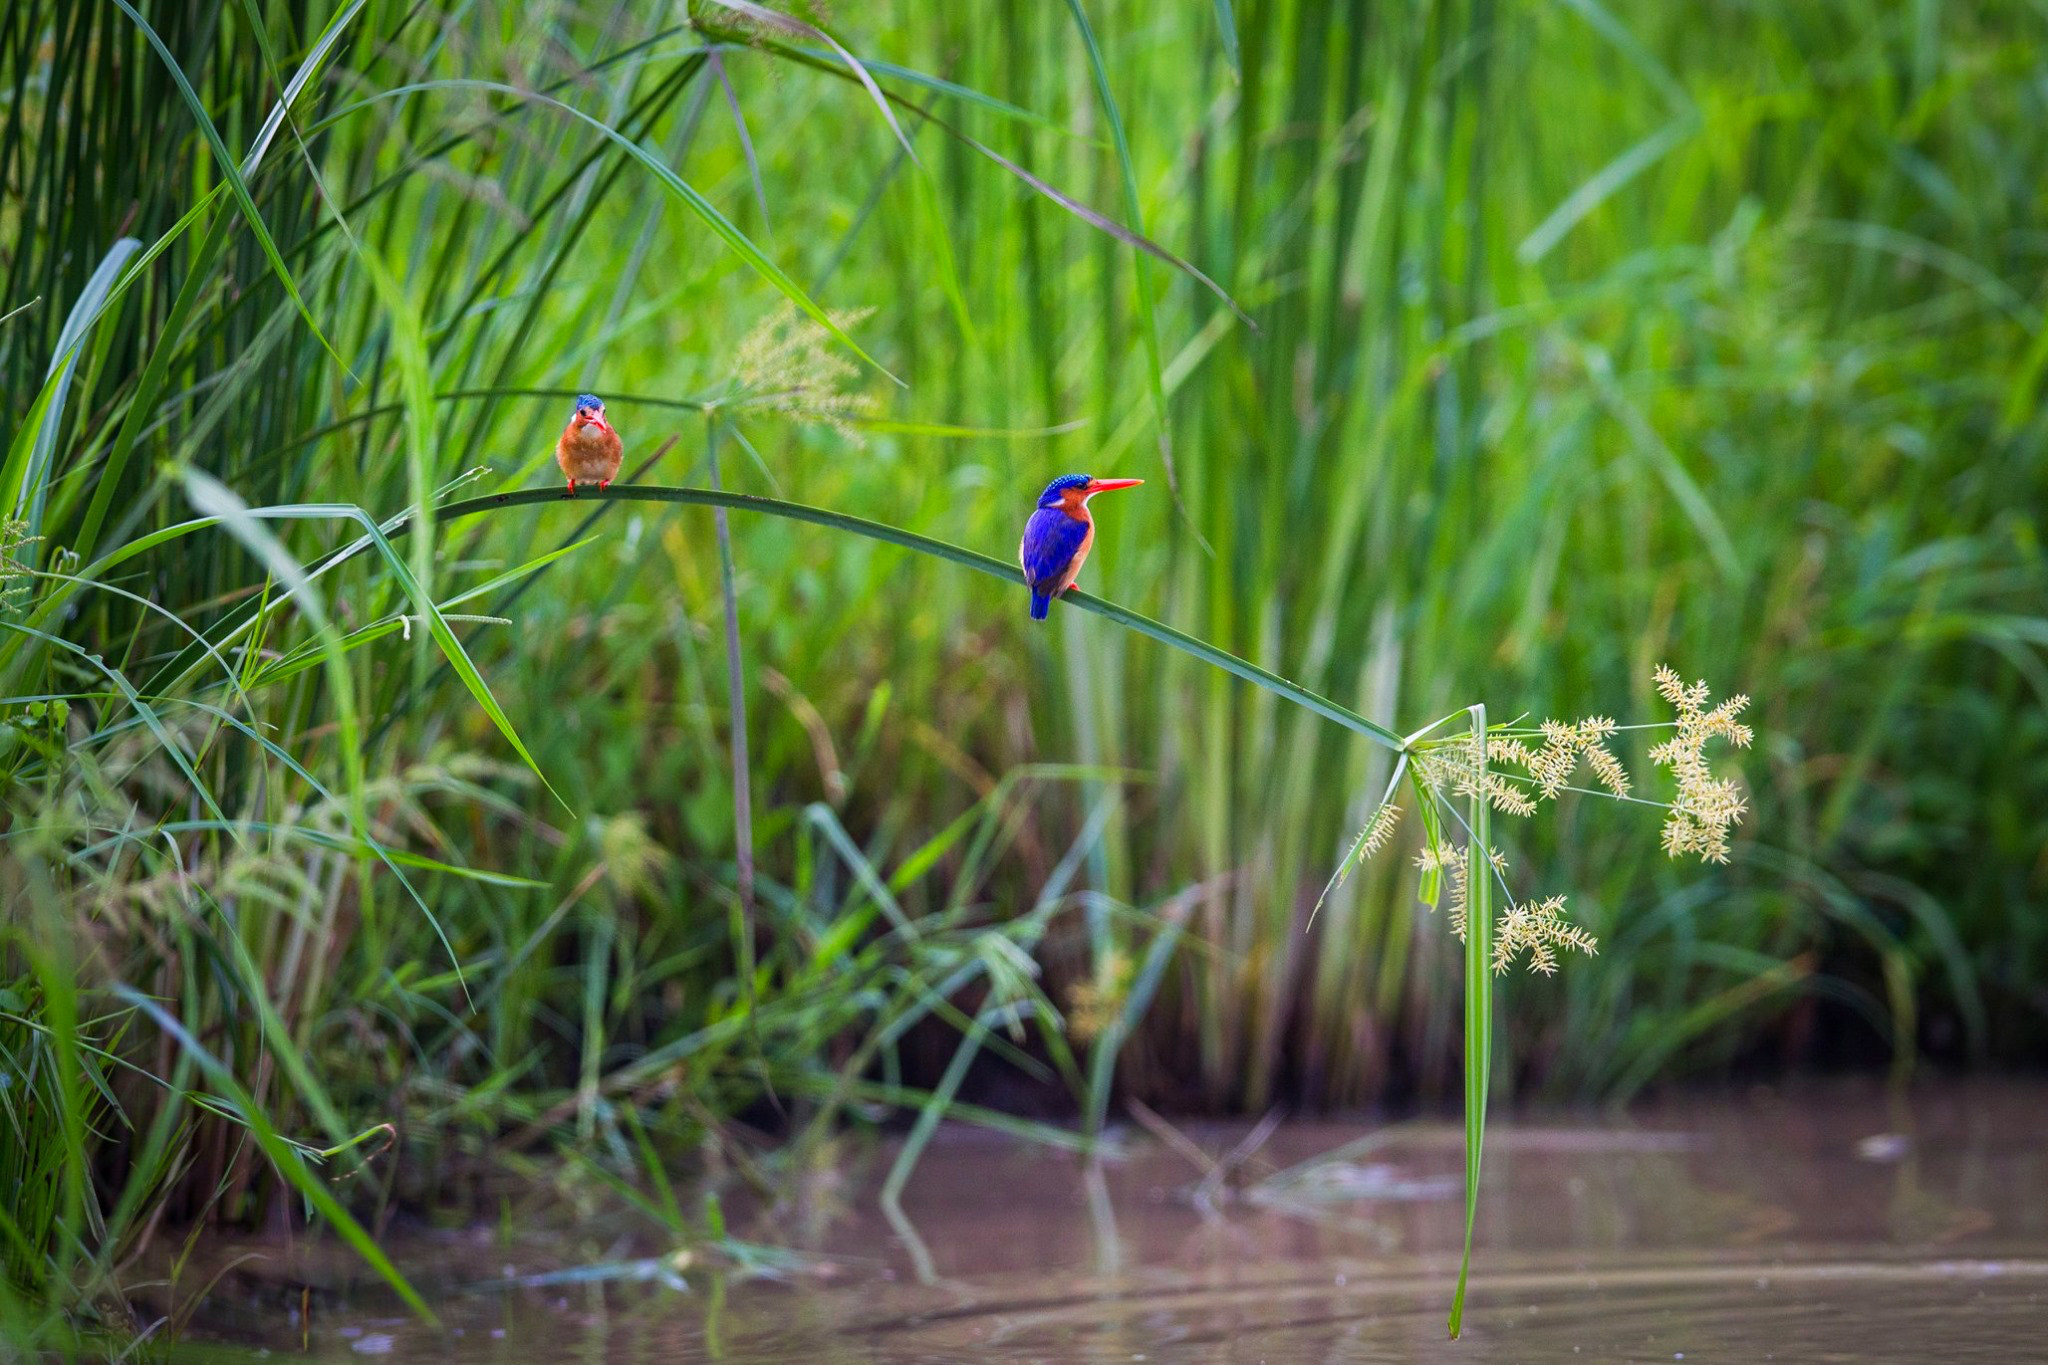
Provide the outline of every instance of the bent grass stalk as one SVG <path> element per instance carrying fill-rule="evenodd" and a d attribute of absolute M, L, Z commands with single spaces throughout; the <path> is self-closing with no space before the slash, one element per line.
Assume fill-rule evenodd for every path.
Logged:
<path fill-rule="evenodd" d="M 652 485 L 617 485 L 593 494 L 578 493 L 578 504 L 592 499 L 670 503 L 750 511 L 818 525 L 888 543 L 968 568 L 1013 584 L 1019 581 L 1015 565 L 978 551 L 879 522 L 797 502 L 718 490 Z M 1076 589 L 1061 596 L 1060 602 L 1101 616 L 1219 668 L 1340 725 L 1390 750 L 1401 751 L 1402 737 L 1335 702 L 1262 667 L 1126 607 Z M 515 507 L 570 502 L 563 493 L 550 489 L 530 489 L 463 500 L 436 508 L 436 521 L 452 521 Z M 372 548 L 368 538 L 358 540 L 321 563 L 328 570 Z M 409 511 L 383 524 L 384 539 L 406 535 L 413 521 Z"/>

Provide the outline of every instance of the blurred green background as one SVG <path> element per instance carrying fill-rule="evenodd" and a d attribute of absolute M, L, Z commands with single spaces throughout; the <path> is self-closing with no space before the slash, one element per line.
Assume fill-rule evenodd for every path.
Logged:
<path fill-rule="evenodd" d="M 831 529 L 741 513 L 731 517 L 753 883 L 741 896 L 719 547 L 708 511 L 650 504 L 523 507 L 414 534 L 314 577 L 326 555 L 411 504 L 556 481 L 550 451 L 577 391 L 602 393 L 642 482 L 728 487 L 838 509 L 1007 557 L 1037 490 L 1069 470 L 1148 480 L 1096 505 L 1103 529 L 1084 584 L 1406 732 L 1474 701 L 1499 716 L 1668 719 L 1648 680 L 1659 662 L 1753 697 L 1748 817 L 1726 868 L 1667 862 L 1652 811 L 1576 797 L 1500 830 L 1519 894 L 1566 893 L 1601 954 L 1501 986 L 1499 1093 L 1621 1098 L 1660 1078 L 1816 1067 L 2029 1062 L 2048 1036 L 2048 581 L 2042 375 L 2048 364 L 2048 19 L 2027 3 L 1463 3 L 875 4 L 785 19 L 744 6 L 14 0 L 0 19 L 0 344 L 17 546 L 6 629 L 0 1044 L 27 1085 L 1 1092 L 16 1180 L 49 1194 L 9 1213 L 14 1281 L 36 1293 L 167 1212 L 252 1220 L 284 1171 L 388 1121 L 403 1153 L 341 1193 L 359 1206 L 456 1208 L 491 1163 L 629 1169 L 655 1151 L 716 1149 L 760 1163 L 747 1123 L 813 1153 L 845 1119 L 950 1112 L 1046 1138 L 1125 1093 L 1174 1112 L 1398 1105 L 1456 1094 L 1459 949 L 1415 897 L 1414 829 L 1309 912 L 1386 781 L 1389 756 L 1311 714 L 1080 611 L 1028 622 L 1023 590 Z M 772 271 L 834 313 L 881 369 L 794 323 Z M 790 346 L 749 369 L 742 343 L 781 314 Z M 422 600 L 439 602 L 476 673 L 467 687 Z M 1134 231 L 1217 282 L 1257 329 L 1184 269 L 1132 247 Z M 557 800 L 486 712 L 485 688 Z M 98 1181 L 65 1171 L 86 1142 Z"/>

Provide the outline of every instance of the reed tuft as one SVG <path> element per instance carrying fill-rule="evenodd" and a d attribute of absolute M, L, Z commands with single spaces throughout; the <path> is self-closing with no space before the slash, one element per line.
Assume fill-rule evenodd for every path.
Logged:
<path fill-rule="evenodd" d="M 835 347 L 829 332 L 786 301 L 762 318 L 742 339 L 734 359 L 734 392 L 729 403 L 753 411 L 779 414 L 799 422 L 825 426 L 858 448 L 866 443 L 854 420 L 874 416 L 880 405 L 873 396 L 845 387 L 859 375 L 859 368 Z M 831 312 L 833 326 L 846 332 L 873 313 L 872 307 Z"/>

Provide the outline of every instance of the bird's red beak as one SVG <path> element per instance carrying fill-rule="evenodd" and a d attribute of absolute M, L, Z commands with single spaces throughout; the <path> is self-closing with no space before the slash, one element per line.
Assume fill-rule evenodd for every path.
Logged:
<path fill-rule="evenodd" d="M 1122 478 L 1120 479 L 1091 479 L 1084 489 L 1084 496 L 1091 496 L 1100 492 L 1141 485 L 1145 481 L 1134 478 Z"/>

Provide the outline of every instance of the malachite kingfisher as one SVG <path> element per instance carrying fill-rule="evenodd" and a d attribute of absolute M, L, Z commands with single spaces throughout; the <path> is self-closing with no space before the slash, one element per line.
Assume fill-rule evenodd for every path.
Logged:
<path fill-rule="evenodd" d="M 1140 485 L 1143 479 L 1099 479 L 1081 473 L 1058 477 L 1046 487 L 1026 525 L 1019 550 L 1024 579 L 1031 592 L 1031 617 L 1040 621 L 1048 616 L 1051 599 L 1073 586 L 1093 544 L 1096 528 L 1087 503 L 1096 493 Z"/>
<path fill-rule="evenodd" d="M 619 471 L 623 456 L 622 440 L 606 419 L 603 401 L 594 395 L 586 393 L 577 396 L 572 416 L 557 443 L 555 459 L 568 481 L 568 496 L 574 498 L 578 483 L 595 483 L 604 490 Z"/>

